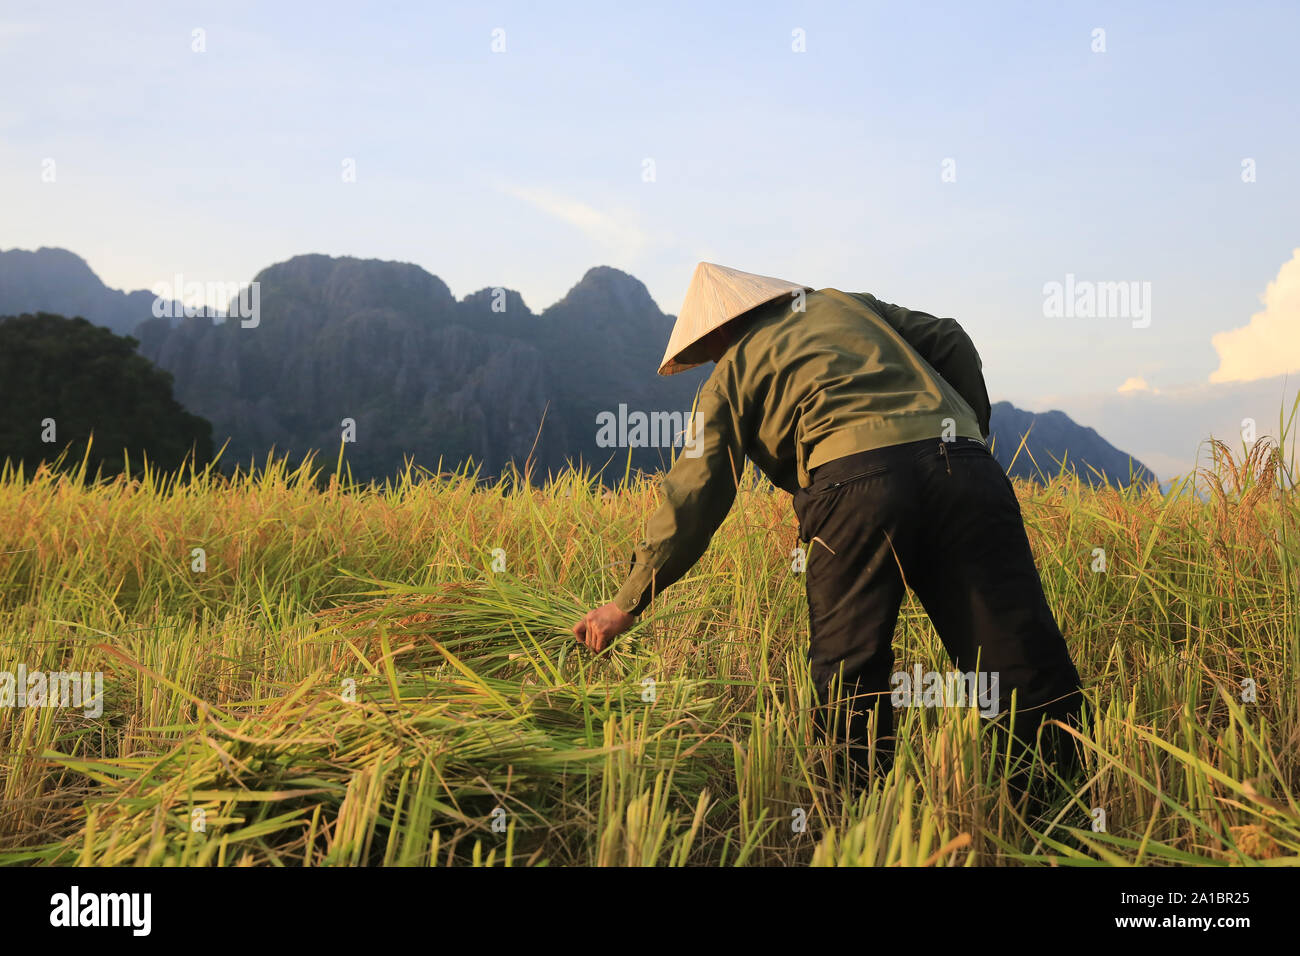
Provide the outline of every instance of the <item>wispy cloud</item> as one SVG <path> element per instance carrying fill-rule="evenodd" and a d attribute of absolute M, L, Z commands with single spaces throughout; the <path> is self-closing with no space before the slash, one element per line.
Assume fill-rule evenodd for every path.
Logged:
<path fill-rule="evenodd" d="M 1248 382 L 1300 370 L 1300 248 L 1296 248 L 1290 261 L 1284 264 L 1261 297 L 1265 309 L 1254 314 L 1246 326 L 1215 334 L 1211 340 L 1220 357 L 1220 366 L 1210 376 L 1211 383 Z"/>
<path fill-rule="evenodd" d="M 651 237 L 634 223 L 632 215 L 623 210 L 604 211 L 580 200 L 542 188 L 503 185 L 502 191 L 532 206 L 540 211 L 577 229 L 594 242 L 632 257 L 642 251 L 651 243 Z"/>

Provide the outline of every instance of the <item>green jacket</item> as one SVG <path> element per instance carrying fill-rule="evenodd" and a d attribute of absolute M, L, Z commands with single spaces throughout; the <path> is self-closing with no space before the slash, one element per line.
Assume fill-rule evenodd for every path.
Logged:
<path fill-rule="evenodd" d="M 639 614 L 653 597 L 683 576 L 699 559 L 733 503 L 746 456 L 779 487 L 791 493 L 810 484 L 809 471 L 823 463 L 853 453 L 927 438 L 960 437 L 988 439 L 990 409 L 979 354 L 958 322 L 882 302 L 871 295 L 827 288 L 807 294 L 802 312 L 787 295 L 758 308 L 715 367 L 699 394 L 691 456 L 683 448 L 662 481 L 662 501 L 630 559 L 630 575 L 613 600 L 626 613 Z"/>

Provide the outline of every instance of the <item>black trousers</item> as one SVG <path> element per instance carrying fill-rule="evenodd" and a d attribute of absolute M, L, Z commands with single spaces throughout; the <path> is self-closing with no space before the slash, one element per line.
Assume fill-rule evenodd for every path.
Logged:
<path fill-rule="evenodd" d="M 812 471 L 812 485 L 795 493 L 794 507 L 807 552 L 806 585 L 810 619 L 809 667 L 819 696 L 818 721 L 824 733 L 845 744 L 859 774 L 869 766 L 869 713 L 875 711 L 877 768 L 886 769 L 893 759 L 893 692 L 905 686 L 896 674 L 892 640 L 905 586 L 917 595 L 958 671 L 997 675 L 998 719 L 1006 721 L 1013 691 L 1016 695 L 1015 739 L 1032 747 L 1043 718 L 1078 719 L 1082 703 L 1078 677 L 1064 639 L 1047 604 L 1023 524 L 1020 507 L 1009 479 L 983 443 L 967 438 L 944 442 L 936 438 L 868 451 L 828 462 Z M 1069 738 L 1053 728 L 1044 733 L 1042 756 L 1066 773 L 1077 769 L 1077 753 Z"/>

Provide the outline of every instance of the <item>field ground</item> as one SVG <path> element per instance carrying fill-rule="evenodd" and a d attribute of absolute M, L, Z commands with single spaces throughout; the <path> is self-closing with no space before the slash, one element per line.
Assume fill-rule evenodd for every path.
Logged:
<path fill-rule="evenodd" d="M 803 577 L 790 566 L 797 533 L 787 494 L 766 492 L 750 474 L 705 559 L 608 653 L 594 658 L 567 633 L 582 612 L 610 598 L 656 496 L 654 482 L 640 478 L 608 493 L 584 473 L 567 472 L 540 489 L 503 481 L 487 489 L 467 477 L 408 479 L 378 490 L 274 468 L 233 481 L 206 474 L 87 483 L 45 472 L 0 481 L 0 670 L 103 672 L 103 715 L 72 707 L 0 707 L 0 862 L 111 865 L 647 864 L 750 865 L 1294 864 L 1300 861 L 1297 509 L 1282 457 L 1259 444 L 1247 461 L 1216 445 L 1217 478 L 1198 477 L 1202 495 L 1091 489 L 1070 478 L 1017 487 L 1042 578 L 1098 716 L 1081 734 L 1087 777 L 1045 817 L 1029 817 L 1005 789 L 996 739 L 970 709 L 900 709 L 898 762 L 888 778 L 857 794 L 832 779 L 833 755 L 812 733 Z M 898 667 L 951 668 L 923 611 L 909 598 L 896 637 Z"/>

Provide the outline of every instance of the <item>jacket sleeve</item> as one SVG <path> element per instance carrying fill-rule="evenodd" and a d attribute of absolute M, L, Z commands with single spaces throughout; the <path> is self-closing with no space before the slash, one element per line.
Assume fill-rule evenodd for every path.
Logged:
<path fill-rule="evenodd" d="M 740 433 L 740 418 L 730 400 L 719 386 L 707 383 L 700 395 L 689 433 L 674 463 L 661 482 L 662 502 L 648 521 L 646 534 L 631 554 L 629 576 L 612 601 L 626 613 L 640 614 L 653 597 L 681 578 L 702 556 L 712 537 L 734 502 L 738 482 L 744 466 L 744 451 Z"/>
<path fill-rule="evenodd" d="M 938 317 L 885 302 L 868 293 L 859 293 L 860 297 L 893 328 L 956 390 L 975 412 L 981 434 L 987 440 L 989 436 L 991 408 L 982 371 L 982 361 L 971 339 L 955 319 Z"/>

